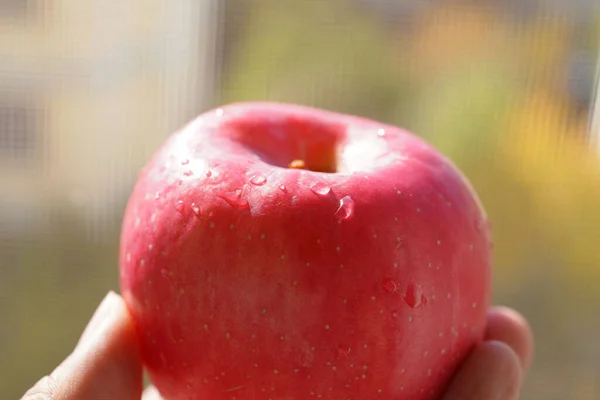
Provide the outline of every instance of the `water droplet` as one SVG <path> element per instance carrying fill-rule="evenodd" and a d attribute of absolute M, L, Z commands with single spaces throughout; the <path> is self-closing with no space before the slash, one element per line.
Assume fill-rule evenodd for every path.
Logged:
<path fill-rule="evenodd" d="M 160 198 L 160 193 L 158 192 L 156 192 L 154 197 L 156 200 Z"/>
<path fill-rule="evenodd" d="M 208 178 L 212 176 L 212 171 L 208 170 L 206 173 L 206 177 Z"/>
<path fill-rule="evenodd" d="M 217 117 L 222 117 L 224 113 L 223 109 L 220 109 L 220 108 L 216 110 L 215 113 Z"/>
<path fill-rule="evenodd" d="M 179 213 L 183 213 L 185 206 L 184 207 L 184 202 L 182 200 L 178 200 L 175 207 Z"/>
<path fill-rule="evenodd" d="M 183 175 L 187 177 L 188 177 L 193 175 L 193 171 L 191 170 L 188 170 L 184 171 Z"/>
<path fill-rule="evenodd" d="M 382 285 L 383 289 L 388 293 L 394 293 L 397 289 L 397 285 L 395 281 L 391 279 L 388 278 L 383 280 Z"/>
<path fill-rule="evenodd" d="M 325 184 L 323 183 L 318 182 L 318 183 L 313 184 L 310 189 L 314 193 L 318 195 L 324 196 L 329 194 L 331 192 L 331 188 Z"/>
<path fill-rule="evenodd" d="M 226 192 L 217 194 L 218 197 L 224 200 L 231 206 L 239 210 L 243 210 L 249 208 L 249 204 L 247 200 L 241 197 L 241 190 L 237 190 L 233 192 Z"/>
<path fill-rule="evenodd" d="M 355 204 L 353 200 L 350 196 L 344 196 L 340 201 L 339 209 L 335 212 L 334 217 L 338 223 L 350 219 L 354 214 Z"/>
<path fill-rule="evenodd" d="M 259 175 L 255 175 L 250 178 L 250 183 L 257 186 L 261 186 L 265 184 L 267 181 L 267 179 L 263 176 Z"/>
<path fill-rule="evenodd" d="M 201 210 L 199 206 L 194 203 L 192 203 L 191 206 L 191 208 L 195 216 L 199 218 L 201 215 Z"/>
<path fill-rule="evenodd" d="M 423 290 L 421 285 L 415 284 L 409 284 L 403 297 L 407 305 L 412 308 L 417 308 L 423 304 Z"/>
<path fill-rule="evenodd" d="M 286 186 L 282 184 L 280 186 L 279 184 L 279 189 L 285 193 L 287 193 L 287 191 L 288 191 Z"/>
<path fill-rule="evenodd" d="M 379 130 L 378 128 L 377 135 L 380 137 L 385 137 L 386 133 L 385 129 L 381 128 Z"/>
<path fill-rule="evenodd" d="M 185 165 L 189 164 L 190 160 L 189 162 L 189 159 L 184 159 L 181 161 L 181 165 Z"/>

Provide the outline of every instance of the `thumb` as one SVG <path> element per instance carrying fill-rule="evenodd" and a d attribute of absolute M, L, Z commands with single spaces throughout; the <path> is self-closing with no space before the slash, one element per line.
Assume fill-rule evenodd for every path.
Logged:
<path fill-rule="evenodd" d="M 24 396 L 21 400 L 40 400 L 50 398 L 54 400 L 107 400 L 111 399 L 140 400 L 142 391 L 142 366 L 139 348 L 131 319 L 122 298 L 111 291 L 101 303 L 85 330 L 75 349 L 53 372 L 36 383 Z"/>

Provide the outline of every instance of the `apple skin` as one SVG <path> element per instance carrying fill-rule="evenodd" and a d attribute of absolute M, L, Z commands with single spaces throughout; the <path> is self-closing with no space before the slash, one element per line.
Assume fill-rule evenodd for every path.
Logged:
<path fill-rule="evenodd" d="M 138 330 L 144 362 L 152 381 L 166 399 L 231 400 L 381 399 L 414 400 L 439 398 L 457 368 L 475 344 L 482 340 L 491 290 L 491 237 L 489 223 L 479 200 L 463 175 L 430 145 L 404 130 L 373 121 L 302 106 L 273 103 L 238 103 L 207 112 L 171 136 L 142 171 L 126 209 L 121 238 L 120 267 L 121 288 Z M 285 167 L 296 158 L 319 170 L 335 167 L 335 174 Z"/>

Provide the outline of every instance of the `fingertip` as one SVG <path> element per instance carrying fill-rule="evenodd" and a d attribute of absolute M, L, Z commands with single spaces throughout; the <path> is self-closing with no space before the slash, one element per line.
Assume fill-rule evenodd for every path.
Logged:
<path fill-rule="evenodd" d="M 519 313 L 511 308 L 503 307 L 494 307 L 489 311 L 487 319 L 487 326 L 485 334 L 485 340 L 503 342 L 512 348 L 519 358 L 523 371 L 527 371 L 531 365 L 534 349 L 534 342 L 533 333 L 530 325 L 526 319 Z"/>
<path fill-rule="evenodd" d="M 118 315 L 122 310 L 122 301 L 120 296 L 113 291 L 109 291 L 109 293 L 103 298 L 83 332 L 75 348 L 75 352 L 83 350 L 88 343 L 93 343 L 95 339 L 95 336 L 102 332 L 103 328 L 102 324 L 112 323 L 114 319 L 120 320 L 122 316 Z"/>
<path fill-rule="evenodd" d="M 477 346 L 457 373 L 445 395 L 444 400 L 489 399 L 516 400 L 519 394 L 523 376 L 519 358 L 514 350 L 505 343 L 498 341 L 485 341 Z"/>
<path fill-rule="evenodd" d="M 133 322 L 123 299 L 114 292 L 109 292 L 102 304 L 109 309 L 102 323 L 87 338 L 83 338 L 71 357 L 79 361 L 79 371 L 81 390 L 88 393 L 92 396 L 98 393 L 115 393 L 113 398 L 134 399 L 139 399 L 142 392 L 142 363 L 139 345 Z M 82 396 L 77 398 L 89 398 Z"/>

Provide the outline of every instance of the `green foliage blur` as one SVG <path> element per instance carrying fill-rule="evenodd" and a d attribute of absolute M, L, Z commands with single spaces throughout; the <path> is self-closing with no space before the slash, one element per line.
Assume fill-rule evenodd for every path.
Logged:
<path fill-rule="evenodd" d="M 459 166 L 472 182 L 487 210 L 495 230 L 495 302 L 519 308 L 532 322 L 537 340 L 536 360 L 523 399 L 600 399 L 600 351 L 596 340 L 600 335 L 600 290 L 600 252 L 596 249 L 600 233 L 600 157 L 589 147 L 588 105 L 573 93 L 571 63 L 576 52 L 598 53 L 600 33 L 599 23 L 585 25 L 561 15 L 535 15 L 519 20 L 482 2 L 447 2 L 422 9 L 407 22 L 384 23 L 361 7 L 349 5 L 348 1 L 307 1 L 281 0 L 276 3 L 266 0 L 254 2 L 246 24 L 226 65 L 222 103 L 247 100 L 267 100 L 299 103 L 359 115 L 402 126 L 427 139 Z M 583 78 L 593 83 L 593 72 Z"/>

